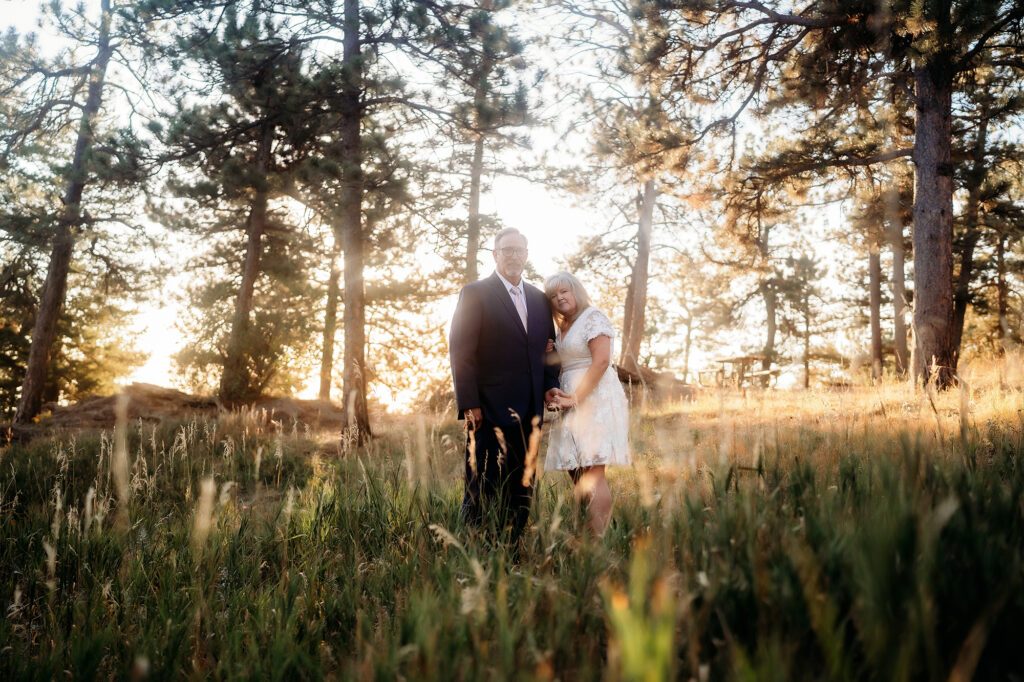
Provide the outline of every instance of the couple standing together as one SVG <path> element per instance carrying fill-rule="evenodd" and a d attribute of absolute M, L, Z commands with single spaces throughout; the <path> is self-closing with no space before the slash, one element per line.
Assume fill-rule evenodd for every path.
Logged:
<path fill-rule="evenodd" d="M 467 435 L 463 516 L 470 524 L 481 525 L 486 515 L 502 528 L 510 527 L 512 542 L 517 540 L 525 527 L 533 494 L 533 480 L 525 474 L 528 445 L 536 416 L 539 429 L 546 408 L 562 413 L 550 434 L 545 469 L 567 471 L 574 483 L 574 498 L 586 507 L 591 531 L 601 536 L 610 518 L 612 502 L 605 475 L 605 466 L 630 464 L 627 442 L 628 415 L 625 394 L 611 365 L 614 331 L 607 316 L 591 305 L 585 290 L 574 276 L 562 271 L 548 278 L 543 292 L 521 280 L 527 257 L 527 240 L 517 229 L 505 228 L 494 237 L 495 274 L 463 287 L 452 321 L 449 342 L 451 366 L 459 418 L 465 420 Z"/>

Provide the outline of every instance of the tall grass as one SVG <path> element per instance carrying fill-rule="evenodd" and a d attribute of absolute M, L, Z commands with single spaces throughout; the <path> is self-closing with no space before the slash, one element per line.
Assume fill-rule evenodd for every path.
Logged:
<path fill-rule="evenodd" d="M 531 523 L 518 556 L 475 536 L 460 524 L 462 445 L 457 423 L 433 416 L 396 421 L 360 450 L 348 439 L 245 413 L 214 420 L 125 425 L 120 434 L 64 435 L 0 453 L 0 603 L 0 670 L 4 679 L 147 678 L 668 679 L 1024 679 L 1019 637 L 1024 617 L 1024 398 L 1002 369 L 999 381 L 977 373 L 969 391 L 930 395 L 894 383 L 843 393 L 709 393 L 692 403 L 662 406 L 633 416 L 634 467 L 610 475 L 616 504 L 606 537 L 590 539 L 564 476 L 541 475 Z"/>

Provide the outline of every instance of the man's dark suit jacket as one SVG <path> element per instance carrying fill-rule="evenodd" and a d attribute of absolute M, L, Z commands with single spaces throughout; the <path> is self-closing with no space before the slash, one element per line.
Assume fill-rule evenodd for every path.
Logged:
<path fill-rule="evenodd" d="M 547 299 L 543 292 L 528 284 L 524 286 L 528 318 L 528 333 L 524 328 L 510 296 L 501 280 L 495 272 L 490 277 L 468 284 L 463 288 L 452 322 L 449 340 L 450 356 L 457 408 L 461 419 L 465 410 L 480 407 L 484 421 L 494 426 L 509 427 L 517 423 L 516 414 L 528 430 L 533 415 L 543 416 L 543 395 L 549 389 L 558 386 L 559 366 L 545 363 L 547 341 L 554 338 L 554 326 Z"/>

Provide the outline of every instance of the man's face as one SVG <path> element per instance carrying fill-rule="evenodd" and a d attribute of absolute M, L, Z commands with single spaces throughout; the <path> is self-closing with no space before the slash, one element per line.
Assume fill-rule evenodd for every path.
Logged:
<path fill-rule="evenodd" d="M 511 234 L 502 238 L 498 247 L 494 252 L 497 271 L 507 280 L 513 284 L 518 285 L 527 259 L 526 239 L 522 235 Z"/>

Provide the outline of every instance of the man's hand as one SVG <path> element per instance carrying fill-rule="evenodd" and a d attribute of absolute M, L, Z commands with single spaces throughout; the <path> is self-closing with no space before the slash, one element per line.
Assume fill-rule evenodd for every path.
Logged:
<path fill-rule="evenodd" d="M 482 412 L 481 408 L 472 408 L 464 411 L 465 429 L 475 431 L 482 424 Z"/>

